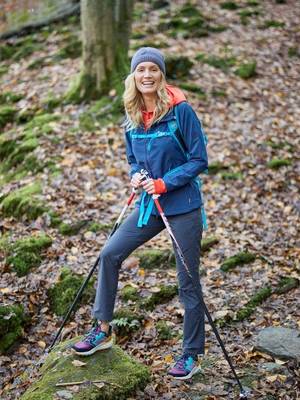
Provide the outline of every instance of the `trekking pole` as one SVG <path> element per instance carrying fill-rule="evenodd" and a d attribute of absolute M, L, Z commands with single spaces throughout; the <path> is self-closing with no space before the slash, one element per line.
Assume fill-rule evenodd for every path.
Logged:
<path fill-rule="evenodd" d="M 78 291 L 75 298 L 66 315 L 65 316 L 63 321 L 56 335 L 48 349 L 46 351 L 50 353 L 61 333 L 63 328 L 65 325 L 71 314 L 75 308 L 82 294 L 88 283 L 96 268 L 98 264 L 100 259 L 100 254 L 90 271 L 88 275 Z M 113 227 L 113 228 L 107 240 L 113 235 L 120 225 L 123 218 L 127 209 L 132 202 L 136 194 L 136 189 L 133 188 L 131 194 L 121 212 Z"/>
<path fill-rule="evenodd" d="M 234 367 L 216 327 L 214 322 L 204 301 L 202 294 L 199 294 L 199 298 L 209 322 L 219 343 L 225 357 L 232 371 L 240 390 L 240 399 L 248 400 L 246 399 L 248 394 L 243 387 L 237 375 Z M 188 267 L 183 253 L 174 235 L 170 225 L 165 215 L 158 199 L 160 195 L 156 194 L 153 194 L 152 197 L 159 213 L 174 244 L 176 248 L 179 257 L 186 270 L 187 273 L 193 284 L 196 293 L 198 293 L 197 289 Z M 143 175 L 143 179 L 149 179 L 148 171 L 142 169 L 141 174 Z"/>

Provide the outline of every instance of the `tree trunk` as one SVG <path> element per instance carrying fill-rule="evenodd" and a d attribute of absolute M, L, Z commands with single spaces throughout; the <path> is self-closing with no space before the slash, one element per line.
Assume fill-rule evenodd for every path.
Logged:
<path fill-rule="evenodd" d="M 84 100 L 95 99 L 104 94 L 107 94 L 109 90 L 117 85 L 119 80 L 123 80 L 126 73 L 128 63 L 127 58 L 131 28 L 131 20 L 134 0 L 81 0 L 81 17 L 83 49 L 82 67 L 80 75 L 67 97 L 72 101 L 78 102 Z"/>

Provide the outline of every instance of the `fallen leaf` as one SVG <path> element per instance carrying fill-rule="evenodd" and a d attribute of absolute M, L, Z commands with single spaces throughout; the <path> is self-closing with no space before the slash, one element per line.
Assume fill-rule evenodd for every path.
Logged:
<path fill-rule="evenodd" d="M 86 365 L 86 363 L 78 360 L 74 360 L 73 359 L 72 364 L 77 367 L 81 367 Z"/>

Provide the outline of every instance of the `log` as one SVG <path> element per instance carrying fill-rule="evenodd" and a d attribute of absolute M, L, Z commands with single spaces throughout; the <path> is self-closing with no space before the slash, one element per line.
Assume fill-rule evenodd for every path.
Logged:
<path fill-rule="evenodd" d="M 27 35 L 53 23 L 56 23 L 64 20 L 72 16 L 76 15 L 80 15 L 80 3 L 76 4 L 72 4 L 64 7 L 59 10 L 55 13 L 52 14 L 46 18 L 39 21 L 29 23 L 22 26 L 23 27 L 13 29 L 9 31 L 5 32 L 0 35 L 0 40 L 8 39 L 13 37 L 18 36 L 18 37 Z"/>

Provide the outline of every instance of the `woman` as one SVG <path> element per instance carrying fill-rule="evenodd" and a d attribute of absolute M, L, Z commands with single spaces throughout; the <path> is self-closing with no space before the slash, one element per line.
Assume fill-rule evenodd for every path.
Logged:
<path fill-rule="evenodd" d="M 188 379 L 199 370 L 197 363 L 198 355 L 203 355 L 205 338 L 204 321 L 204 311 L 200 305 L 199 294 L 202 294 L 199 276 L 200 245 L 202 234 L 202 202 L 200 190 L 196 180 L 199 173 L 207 170 L 207 156 L 201 124 L 182 92 L 178 88 L 168 85 L 165 78 L 166 72 L 164 58 L 161 52 L 154 48 L 146 47 L 138 50 L 134 55 L 131 62 L 131 72 L 125 82 L 125 91 L 123 96 L 126 113 L 125 129 L 127 158 L 130 165 L 131 187 L 142 188 L 143 192 L 133 211 L 109 240 L 101 252 L 97 290 L 93 313 L 98 322 L 87 334 L 84 339 L 72 346 L 76 353 L 82 355 L 92 354 L 96 351 L 106 349 L 112 346 L 112 329 L 109 322 L 113 319 L 113 312 L 121 263 L 138 247 L 166 228 L 153 203 L 151 194 L 161 194 L 160 202 L 180 246 L 184 254 L 194 282 L 193 283 L 176 253 L 177 274 L 179 285 L 179 296 L 185 310 L 184 325 L 183 353 L 167 373 L 178 379 Z M 143 180 L 140 172 L 143 168 L 148 171 L 150 179 Z"/>

